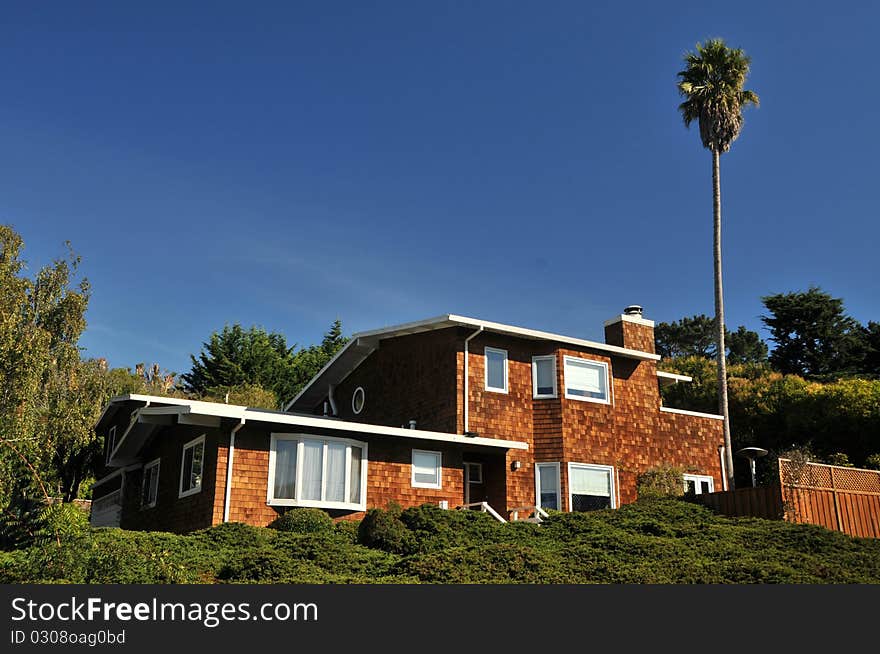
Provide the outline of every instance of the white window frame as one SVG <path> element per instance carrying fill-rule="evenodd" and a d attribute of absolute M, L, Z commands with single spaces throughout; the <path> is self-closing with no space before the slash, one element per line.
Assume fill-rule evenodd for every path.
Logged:
<path fill-rule="evenodd" d="M 357 415 L 361 413 L 365 407 L 365 393 L 364 388 L 360 386 L 355 389 L 352 395 L 352 409 L 353 413 Z M 359 411 L 356 406 L 356 400 L 359 392 L 362 399 L 361 407 Z"/>
<path fill-rule="evenodd" d="M 464 462 L 464 466 L 468 468 L 468 484 L 483 484 L 483 464 L 478 462 Z M 475 468 L 478 472 L 478 476 L 477 480 L 474 479 L 473 472 Z"/>
<path fill-rule="evenodd" d="M 549 399 L 558 397 L 557 378 L 557 372 L 556 355 L 532 356 L 532 375 L 533 399 Z M 548 360 L 552 362 L 552 368 L 553 390 L 551 394 L 539 394 L 538 389 L 538 361 L 545 361 Z"/>
<path fill-rule="evenodd" d="M 181 454 L 180 474 L 179 485 L 179 492 L 178 499 L 193 495 L 201 492 L 205 471 L 205 441 L 206 435 L 204 434 L 184 444 Z M 200 475 L 198 484 L 194 487 L 183 491 L 184 477 L 184 465 L 186 457 L 186 450 L 196 448 L 200 443 L 202 446 L 202 470 Z"/>
<path fill-rule="evenodd" d="M 146 464 L 145 464 L 142 470 L 141 499 L 141 509 L 154 508 L 157 504 L 159 485 L 159 481 L 161 469 L 160 466 L 161 459 L 158 458 Z M 144 489 L 147 479 L 147 471 L 155 467 L 156 469 L 156 497 L 149 503 L 145 504 L 143 503 Z"/>
<path fill-rule="evenodd" d="M 108 430 L 107 435 L 107 449 L 105 463 L 108 465 L 116 446 L 116 440 L 117 426 L 115 425 Z"/>
<path fill-rule="evenodd" d="M 700 487 L 700 482 L 707 481 L 709 482 L 709 493 L 714 492 L 714 479 L 711 475 L 683 474 L 683 481 L 686 493 L 687 491 L 686 481 L 693 481 L 695 484 L 695 494 L 699 495 L 703 493 Z"/>
<path fill-rule="evenodd" d="M 535 464 L 535 490 L 536 506 L 541 507 L 540 468 L 552 468 L 556 477 L 556 482 L 557 510 L 561 511 L 565 509 L 562 504 L 561 481 L 561 467 L 559 462 L 539 462 Z"/>
<path fill-rule="evenodd" d="M 442 489 L 442 478 L 443 472 L 442 455 L 442 451 L 432 451 L 417 449 L 413 449 L 411 457 L 411 485 L 415 488 Z M 437 457 L 437 483 L 435 484 L 420 482 L 416 482 L 416 470 L 414 461 L 416 454 L 431 455 Z"/>
<path fill-rule="evenodd" d="M 563 381 L 564 387 L 564 395 L 566 399 L 570 399 L 603 404 L 613 404 L 613 394 L 612 377 L 610 374 L 610 368 L 608 363 L 579 357 L 564 355 L 563 367 L 564 377 Z M 565 371 L 566 365 L 571 361 L 576 365 L 584 363 L 600 367 L 604 370 L 606 385 L 606 399 L 595 398 L 569 394 Z"/>
<path fill-rule="evenodd" d="M 484 387 L 486 391 L 507 394 L 509 391 L 509 364 L 508 351 L 504 349 L 487 346 L 484 349 L 484 361 L 485 365 L 484 378 Z M 488 355 L 490 352 L 503 355 L 504 359 L 503 375 L 504 383 L 503 388 L 489 386 L 489 360 Z"/>
<path fill-rule="evenodd" d="M 616 476 L 614 467 L 606 465 L 574 462 L 569 462 L 567 467 L 568 511 L 573 513 L 573 496 L 571 480 L 572 477 L 571 472 L 573 468 L 581 468 L 601 470 L 608 472 L 610 481 L 609 489 L 610 493 L 610 508 L 617 508 L 616 493 Z"/>
<path fill-rule="evenodd" d="M 271 433 L 270 438 L 269 463 L 267 493 L 267 504 L 273 506 L 285 506 L 362 511 L 366 510 L 368 447 L 367 443 L 351 439 L 312 434 L 296 433 Z M 344 488 L 343 497 L 350 497 L 351 486 L 352 446 L 360 448 L 361 450 L 359 502 L 296 499 L 302 496 L 302 466 L 304 459 L 304 441 L 319 441 L 323 443 L 321 484 L 321 496 L 325 498 L 327 489 L 327 471 L 328 459 L 327 452 L 329 443 L 341 443 L 346 445 L 345 458 Z M 294 498 L 275 498 L 274 494 L 277 445 L 278 441 L 293 441 L 297 443 L 297 455 Z"/>

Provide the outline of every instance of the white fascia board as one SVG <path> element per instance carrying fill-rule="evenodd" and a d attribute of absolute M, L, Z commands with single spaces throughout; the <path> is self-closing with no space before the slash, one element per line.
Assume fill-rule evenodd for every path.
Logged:
<path fill-rule="evenodd" d="M 724 420 L 724 417 L 721 415 L 698 412 L 664 407 L 660 407 L 660 411 L 663 412 L 678 414 L 693 416 L 718 420 Z"/>
<path fill-rule="evenodd" d="M 455 315 L 448 315 L 449 320 L 457 324 L 484 328 L 484 330 L 538 340 L 554 341 L 604 351 L 621 356 L 641 360 L 650 360 L 659 361 L 661 357 L 655 354 L 577 338 L 546 332 L 486 321 Z"/>
<path fill-rule="evenodd" d="M 316 417 L 253 409 L 240 406 L 199 402 L 200 407 L 151 407 L 140 411 L 149 415 L 182 415 L 197 414 L 207 416 L 234 418 L 241 421 L 257 421 L 285 425 L 325 429 L 386 436 L 503 448 L 507 449 L 528 450 L 528 444 L 523 442 L 482 437 L 471 437 L 450 433 L 394 427 L 338 420 L 315 416 Z"/>
<path fill-rule="evenodd" d="M 664 386 L 674 384 L 680 382 L 692 382 L 694 379 L 690 376 L 658 370 L 656 373 L 658 378 L 660 379 L 660 384 Z"/>

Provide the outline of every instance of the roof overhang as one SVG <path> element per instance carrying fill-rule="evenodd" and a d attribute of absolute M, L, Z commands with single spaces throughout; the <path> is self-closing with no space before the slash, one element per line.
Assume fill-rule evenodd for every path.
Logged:
<path fill-rule="evenodd" d="M 149 406 L 133 411 L 129 427 L 123 434 L 109 462 L 113 467 L 129 465 L 137 461 L 141 449 L 159 428 L 174 425 L 189 425 L 210 428 L 219 428 L 225 418 L 234 424 L 241 424 L 254 422 L 290 428 L 320 429 L 330 431 L 441 442 L 503 449 L 528 450 L 528 444 L 523 442 L 424 430 L 402 428 L 346 421 L 330 418 L 294 414 L 227 404 L 180 400 L 176 406 Z M 160 402 L 166 398 L 151 398 Z"/>
<path fill-rule="evenodd" d="M 339 384 L 377 348 L 380 341 L 384 339 L 456 327 L 464 327 L 533 340 L 551 341 L 600 351 L 615 356 L 639 360 L 659 361 L 661 357 L 655 354 L 583 339 L 451 314 L 446 314 L 432 318 L 354 334 L 351 340 L 286 406 L 286 411 L 295 407 L 311 411 L 327 394 L 328 386 Z"/>

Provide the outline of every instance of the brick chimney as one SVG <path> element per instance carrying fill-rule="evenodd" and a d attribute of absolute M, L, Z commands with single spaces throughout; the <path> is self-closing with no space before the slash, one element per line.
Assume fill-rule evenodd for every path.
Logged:
<path fill-rule="evenodd" d="M 604 323 L 605 333 L 605 340 L 607 344 L 650 353 L 655 353 L 654 329 L 654 322 L 643 318 L 642 313 L 642 307 L 638 305 L 630 305 L 625 308 L 623 313 L 609 320 Z"/>

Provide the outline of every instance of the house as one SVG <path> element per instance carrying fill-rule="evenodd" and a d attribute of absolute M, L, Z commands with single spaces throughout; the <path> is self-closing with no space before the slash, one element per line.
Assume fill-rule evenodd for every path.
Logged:
<path fill-rule="evenodd" d="M 605 323 L 605 343 L 453 315 L 448 315 L 357 334 L 281 411 L 130 394 L 110 401 L 95 428 L 105 439 L 106 472 L 94 485 L 92 520 L 94 525 L 118 525 L 124 528 L 187 531 L 233 520 L 263 526 L 291 507 L 320 507 L 335 517 L 361 517 L 364 511 L 394 501 L 405 507 L 431 502 L 449 508 L 477 505 L 507 517 L 518 508 L 537 506 L 565 511 L 585 511 L 635 501 L 639 473 L 663 463 L 687 470 L 682 483 L 697 493 L 710 492 L 724 483 L 722 417 L 662 407 L 659 385 L 689 381 L 688 377 L 657 371 L 653 325 L 635 305 Z"/>

